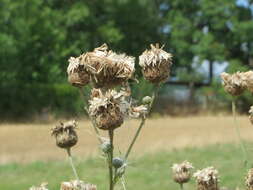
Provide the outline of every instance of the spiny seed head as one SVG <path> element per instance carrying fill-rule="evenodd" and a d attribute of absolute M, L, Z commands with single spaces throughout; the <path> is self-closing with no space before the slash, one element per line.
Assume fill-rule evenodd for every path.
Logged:
<path fill-rule="evenodd" d="M 82 181 L 78 180 L 80 181 L 76 180 L 72 180 L 74 181 L 66 182 L 62 182 L 61 185 L 61 189 L 59 190 L 97 190 L 97 187 L 95 185 L 91 184 L 87 184 Z"/>
<path fill-rule="evenodd" d="M 238 96 L 242 94 L 245 89 L 247 85 L 245 81 L 244 73 L 239 72 L 233 73 L 235 74 L 230 74 L 223 72 L 221 75 L 222 83 L 224 87 L 225 91 L 233 96 Z"/>
<path fill-rule="evenodd" d="M 69 83 L 73 85 L 73 86 L 80 87 L 84 86 L 88 84 L 90 80 L 90 76 L 86 69 L 85 69 L 84 65 L 80 63 L 80 58 L 82 57 L 73 58 L 75 57 L 70 57 L 69 62 L 68 69 L 67 67 L 68 79 Z"/>
<path fill-rule="evenodd" d="M 251 168 L 248 172 L 248 173 L 245 179 L 245 183 L 247 188 L 247 190 L 253 190 L 253 168 Z"/>
<path fill-rule="evenodd" d="M 144 51 L 140 57 L 139 55 L 139 64 L 142 68 L 142 72 L 144 76 L 145 79 L 153 83 L 158 83 L 166 81 L 169 76 L 172 63 L 172 55 L 169 53 L 163 50 L 163 47 L 159 48 L 158 44 L 155 46 L 151 44 L 151 49 L 149 50 Z"/>
<path fill-rule="evenodd" d="M 98 88 L 110 88 L 115 86 L 120 85 L 125 82 L 132 78 L 135 71 L 135 58 L 133 57 L 128 56 L 124 54 L 118 54 L 108 49 L 108 45 L 104 44 L 103 45 L 99 47 L 94 49 L 94 51 L 86 53 L 82 58 L 81 63 L 85 65 L 91 75 L 92 80 L 95 87 Z"/>
<path fill-rule="evenodd" d="M 91 99 L 89 102 L 89 113 L 95 120 L 99 128 L 105 130 L 114 129 L 121 126 L 124 120 L 124 111 L 124 96 L 123 94 L 119 92 L 119 93 L 114 90 L 109 90 L 103 93 L 102 92 L 101 90 L 97 90 L 96 96 L 91 97 Z"/>
<path fill-rule="evenodd" d="M 124 162 L 124 160 L 118 157 L 114 157 L 116 158 L 113 158 L 112 165 L 115 166 L 113 167 L 117 169 L 123 166 Z"/>
<path fill-rule="evenodd" d="M 144 98 L 143 96 L 142 103 L 145 104 L 150 104 L 152 102 L 152 98 L 149 96 L 145 96 Z"/>
<path fill-rule="evenodd" d="M 198 186 L 198 190 L 218 190 L 218 180 L 219 182 L 218 175 L 218 171 L 212 167 L 207 167 L 207 168 L 200 170 L 196 171 L 193 176 L 197 179 L 196 180 Z"/>
<path fill-rule="evenodd" d="M 47 185 L 48 187 L 48 183 L 46 182 L 43 183 L 39 186 L 38 187 L 34 186 L 30 187 L 29 190 L 48 190 Z"/>
<path fill-rule="evenodd" d="M 78 138 L 77 134 L 75 130 L 77 128 L 77 124 L 75 120 L 63 123 L 62 122 L 58 125 L 53 128 L 51 134 L 55 137 L 56 141 L 56 145 L 61 148 L 70 148 L 76 144 L 78 140 Z"/>
<path fill-rule="evenodd" d="M 173 178 L 175 182 L 181 184 L 186 183 L 190 180 L 192 173 L 191 175 L 191 171 L 193 168 L 192 164 L 187 161 L 185 161 L 180 164 L 173 164 L 172 168 L 173 174 Z"/>

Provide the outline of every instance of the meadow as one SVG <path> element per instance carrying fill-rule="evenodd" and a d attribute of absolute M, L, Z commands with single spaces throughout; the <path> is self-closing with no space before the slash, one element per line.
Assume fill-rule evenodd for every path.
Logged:
<path fill-rule="evenodd" d="M 244 166 L 242 155 L 233 126 L 233 117 L 220 115 L 221 116 L 208 116 L 169 118 L 157 118 L 149 119 L 130 157 L 126 178 L 127 189 L 141 189 L 150 190 L 155 188 L 164 189 L 179 189 L 178 184 L 174 183 L 171 176 L 171 167 L 173 163 L 178 163 L 185 160 L 192 162 L 196 170 L 209 166 L 214 166 L 219 170 L 221 178 L 220 185 L 233 189 L 237 187 L 244 189 L 244 179 L 247 170 Z M 32 185 L 37 185 L 44 181 L 49 182 L 49 189 L 59 189 L 60 182 L 73 179 L 72 173 L 65 152 L 55 146 L 54 140 L 50 135 L 50 128 L 58 122 L 53 122 L 49 124 L 12 124 L 4 123 L 0 125 L 0 137 L 1 141 L 0 152 L 0 190 L 26 190 Z M 107 173 L 105 165 L 105 161 L 97 147 L 98 143 L 89 121 L 80 121 L 78 130 L 79 140 L 78 144 L 73 148 L 73 152 L 78 172 L 82 180 L 98 185 L 98 189 L 106 189 L 107 183 Z M 124 151 L 138 124 L 138 120 L 129 120 L 120 128 L 116 130 L 115 139 L 117 146 L 114 151 L 119 155 L 122 153 L 118 150 Z M 241 116 L 237 119 L 240 124 L 240 129 L 243 139 L 247 141 L 247 147 L 250 154 L 250 158 L 252 158 L 253 136 L 253 129 L 246 116 Z M 195 188 L 193 179 L 185 188 L 190 190 Z M 120 185 L 115 189 L 121 189 Z"/>

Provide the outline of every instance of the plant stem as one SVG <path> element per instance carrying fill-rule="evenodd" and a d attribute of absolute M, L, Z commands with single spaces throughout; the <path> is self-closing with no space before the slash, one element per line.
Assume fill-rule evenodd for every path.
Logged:
<path fill-rule="evenodd" d="M 183 183 L 180 183 L 180 189 L 183 190 L 184 190 L 184 188 Z"/>
<path fill-rule="evenodd" d="M 233 117 L 234 121 L 235 131 L 237 135 L 240 145 L 242 151 L 244 156 L 244 163 L 246 167 L 248 163 L 248 156 L 246 148 L 241 137 L 238 124 L 236 116 L 236 107 L 235 100 L 233 97 L 232 103 L 232 107 Z"/>
<path fill-rule="evenodd" d="M 143 114 L 141 121 L 141 122 L 134 136 L 134 137 L 131 142 L 129 147 L 128 148 L 124 157 L 124 158 L 126 161 L 128 157 L 140 133 L 142 128 L 143 128 L 144 125 L 146 120 L 146 116 L 144 115 Z M 158 86 L 160 85 L 156 86 L 156 88 L 152 96 L 152 99 L 148 108 L 148 113 L 146 114 L 149 114 L 153 105 L 155 99 L 158 93 L 159 89 L 160 86 Z"/>
<path fill-rule="evenodd" d="M 115 130 L 111 129 L 109 131 L 109 136 L 111 147 L 111 148 L 108 154 L 108 161 L 109 177 L 109 190 L 113 190 L 114 189 L 113 176 L 113 168 L 112 164 L 113 158 L 113 141 L 114 131 Z"/>
<path fill-rule="evenodd" d="M 71 166 L 76 179 L 79 181 L 79 178 L 75 167 L 73 161 L 71 153 L 71 149 L 69 148 L 65 149 L 67 150 L 67 152 L 69 160 Z"/>

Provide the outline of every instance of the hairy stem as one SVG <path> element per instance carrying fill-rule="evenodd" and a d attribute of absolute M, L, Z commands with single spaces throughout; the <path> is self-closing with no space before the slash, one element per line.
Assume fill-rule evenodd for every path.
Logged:
<path fill-rule="evenodd" d="M 111 148 L 108 154 L 108 161 L 109 177 L 109 190 L 113 190 L 114 189 L 113 174 L 113 167 L 112 163 L 113 159 L 113 148 L 114 150 L 113 143 L 114 131 L 115 130 L 111 129 L 109 131 L 109 136 L 111 147 Z"/>
<path fill-rule="evenodd" d="M 144 125 L 145 125 L 146 117 L 144 114 L 141 119 L 141 122 L 134 136 L 134 137 L 131 142 L 128 148 L 124 157 L 124 158 L 126 161 L 128 157 L 133 147 L 133 146 L 135 143 Z M 159 89 L 160 86 L 158 86 L 160 85 L 156 86 L 154 93 L 153 91 L 152 99 L 148 108 L 148 113 L 146 114 L 149 114 L 151 110 L 155 99 L 158 93 Z"/>
<path fill-rule="evenodd" d="M 67 150 L 67 152 L 70 164 L 76 179 L 79 181 L 79 178 L 75 167 L 73 161 L 71 153 L 71 149 L 69 148 L 65 149 Z"/>
<path fill-rule="evenodd" d="M 236 116 L 236 107 L 235 100 L 233 97 L 232 104 L 232 108 L 234 123 L 235 131 L 237 135 L 240 145 L 244 158 L 244 163 L 246 167 L 248 163 L 248 156 L 246 148 L 241 137 L 241 134 L 240 133 L 238 124 Z"/>

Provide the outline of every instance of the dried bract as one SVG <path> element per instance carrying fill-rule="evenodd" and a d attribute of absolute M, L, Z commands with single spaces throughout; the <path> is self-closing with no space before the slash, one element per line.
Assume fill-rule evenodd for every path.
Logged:
<path fill-rule="evenodd" d="M 207 167 L 207 168 L 200 170 L 199 170 L 193 175 L 196 179 L 197 185 L 197 189 L 200 190 L 218 190 L 218 180 L 219 182 L 218 175 L 218 171 L 212 167 Z"/>
<path fill-rule="evenodd" d="M 180 164 L 173 164 L 172 169 L 173 174 L 173 178 L 175 182 L 181 184 L 186 183 L 190 180 L 192 173 L 191 175 L 191 171 L 193 168 L 192 164 L 187 161 L 185 161 Z"/>
<path fill-rule="evenodd" d="M 127 81 L 131 78 L 132 78 L 135 70 L 134 66 L 135 62 L 134 63 L 135 58 L 133 57 L 128 56 L 124 54 L 118 54 L 110 50 L 108 50 L 108 46 L 104 43 L 103 45 L 97 48 L 95 48 L 93 52 L 89 52 L 82 56 L 81 63 L 86 66 L 87 69 L 91 75 L 92 81 L 95 87 L 98 88 L 110 88 L 121 84 Z"/>
<path fill-rule="evenodd" d="M 119 93 L 114 90 L 109 90 L 103 93 L 102 92 L 102 91 L 98 89 L 95 91 L 93 90 L 94 93 L 91 94 L 93 94 L 90 101 L 89 102 L 89 113 L 95 120 L 99 128 L 105 130 L 116 129 L 114 128 L 120 127 L 124 120 L 124 96 L 123 94 L 119 92 Z"/>
<path fill-rule="evenodd" d="M 144 76 L 145 79 L 153 83 L 157 83 L 164 82 L 169 77 L 171 65 L 172 65 L 172 55 L 161 48 L 159 48 L 159 45 L 155 46 L 151 44 L 151 49 L 149 50 L 144 51 L 140 57 L 139 55 L 139 64 L 142 68 L 142 72 Z"/>
<path fill-rule="evenodd" d="M 221 74 L 222 82 L 222 83 L 224 87 L 225 91 L 233 96 L 237 96 L 242 94 L 245 89 L 247 85 L 246 85 L 244 73 L 238 72 L 237 72 L 233 74 L 229 74 L 224 72 Z"/>
<path fill-rule="evenodd" d="M 73 86 L 80 87 L 84 86 L 88 84 L 90 80 L 90 76 L 86 69 L 84 65 L 80 63 L 81 56 L 80 56 L 76 58 L 72 57 L 69 60 L 69 64 L 67 70 L 68 76 L 68 80 Z"/>
<path fill-rule="evenodd" d="M 97 190 L 97 187 L 94 185 L 90 184 L 86 184 L 82 181 L 74 180 L 75 181 L 66 182 L 62 182 L 61 187 L 61 189 L 59 190 Z"/>
<path fill-rule="evenodd" d="M 78 140 L 77 134 L 75 130 L 77 128 L 77 124 L 76 121 L 68 121 L 70 122 L 62 123 L 61 123 L 52 129 L 52 133 L 51 133 L 56 139 L 56 143 L 58 147 L 63 148 L 70 148 L 76 144 Z"/>
<path fill-rule="evenodd" d="M 248 173 L 245 179 L 245 183 L 247 188 L 247 190 L 253 190 L 253 168 L 251 168 L 248 172 Z"/>
<path fill-rule="evenodd" d="M 47 183 L 42 183 L 41 185 L 37 187 L 35 186 L 30 187 L 29 190 L 48 190 L 47 185 L 49 184 Z"/>

